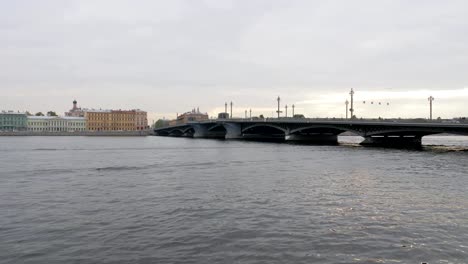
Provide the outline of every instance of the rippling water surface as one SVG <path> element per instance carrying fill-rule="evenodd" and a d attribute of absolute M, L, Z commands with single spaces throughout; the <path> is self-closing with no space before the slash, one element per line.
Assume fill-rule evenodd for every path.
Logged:
<path fill-rule="evenodd" d="M 424 139 L 425 148 L 421 151 L 368 148 L 357 146 L 358 138 L 344 137 L 340 146 L 317 146 L 175 138 L 150 137 L 0 137 L 0 263 L 422 263 L 468 263 L 468 139 L 461 137 L 431 137 Z"/>

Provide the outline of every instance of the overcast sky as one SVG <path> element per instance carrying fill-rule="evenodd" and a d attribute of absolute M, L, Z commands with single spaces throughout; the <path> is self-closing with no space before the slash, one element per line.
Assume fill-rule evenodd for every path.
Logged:
<path fill-rule="evenodd" d="M 151 120 L 158 117 L 174 118 L 175 114 L 197 107 L 213 115 L 224 109 L 224 102 L 234 101 L 234 111 L 238 117 L 251 107 L 254 115 L 272 116 L 278 94 L 282 99 L 281 106 L 295 104 L 297 113 L 303 113 L 310 117 L 345 116 L 345 101 L 352 86 L 355 90 L 356 114 L 360 117 L 428 117 L 429 111 L 428 96 L 434 96 L 434 115 L 443 117 L 468 116 L 468 0 L 411 0 L 314 1 L 310 0 L 241 0 L 233 1 L 211 0 L 130 1 L 112 0 L 40 0 L 0 0 L 0 109 L 63 112 L 69 109 L 74 98 L 82 107 L 123 109 L 140 108 L 149 112 Z"/>

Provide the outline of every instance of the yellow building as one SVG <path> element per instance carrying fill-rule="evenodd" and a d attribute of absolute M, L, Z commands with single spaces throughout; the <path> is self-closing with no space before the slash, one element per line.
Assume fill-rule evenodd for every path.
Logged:
<path fill-rule="evenodd" d="M 86 124 L 86 129 L 89 131 L 109 131 L 111 126 L 110 127 L 111 121 L 111 111 L 109 110 L 89 110 L 85 112 Z"/>
<path fill-rule="evenodd" d="M 147 120 L 147 113 L 143 111 L 137 110 L 87 110 L 85 114 L 87 130 L 90 131 L 128 131 L 143 130 L 148 127 Z"/>

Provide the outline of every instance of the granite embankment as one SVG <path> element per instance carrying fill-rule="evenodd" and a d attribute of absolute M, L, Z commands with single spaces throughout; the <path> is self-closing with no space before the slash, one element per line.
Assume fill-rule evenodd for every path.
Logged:
<path fill-rule="evenodd" d="M 40 132 L 24 131 L 4 132 L 0 132 L 0 136 L 146 136 L 150 135 L 151 131 L 146 130 L 144 131 L 105 131 L 93 132 L 89 131 L 71 132 Z"/>

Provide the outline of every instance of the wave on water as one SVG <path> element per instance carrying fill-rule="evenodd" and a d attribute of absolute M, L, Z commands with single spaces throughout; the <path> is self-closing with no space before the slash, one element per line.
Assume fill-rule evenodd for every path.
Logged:
<path fill-rule="evenodd" d="M 135 166 L 111 166 L 107 167 L 103 167 L 94 169 L 97 171 L 118 171 L 135 170 L 139 170 L 147 168 L 148 166 L 137 167 Z"/>
<path fill-rule="evenodd" d="M 53 151 L 64 150 L 68 150 L 66 149 L 49 148 L 36 148 L 38 149 L 33 149 L 33 151 Z"/>

